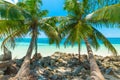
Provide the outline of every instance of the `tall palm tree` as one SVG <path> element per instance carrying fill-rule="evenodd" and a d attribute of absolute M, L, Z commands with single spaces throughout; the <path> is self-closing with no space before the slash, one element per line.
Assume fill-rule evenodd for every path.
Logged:
<path fill-rule="evenodd" d="M 61 33 L 64 34 L 63 37 L 66 36 L 66 39 L 65 44 L 67 43 L 71 43 L 72 45 L 77 42 L 78 44 L 78 49 L 79 47 L 80 43 L 83 39 L 84 40 L 87 48 L 89 58 L 91 73 L 91 79 L 94 80 L 104 80 L 104 78 L 95 60 L 91 47 L 92 46 L 97 49 L 99 48 L 99 44 L 97 39 L 101 40 L 102 42 L 103 40 L 104 45 L 110 50 L 114 53 L 116 54 L 117 53 L 115 49 L 107 39 L 102 34 L 85 20 L 85 14 L 86 16 L 89 10 L 89 6 L 91 5 L 89 5 L 91 0 L 90 1 L 88 0 L 82 0 L 81 2 L 77 0 L 66 0 L 65 3 L 64 9 L 68 11 L 68 16 L 64 19 L 62 19 L 60 24 L 61 28 Z M 80 50 L 79 48 L 78 50 Z"/>
<path fill-rule="evenodd" d="M 34 48 L 36 53 L 37 53 L 37 40 L 39 33 L 41 30 L 45 32 L 45 33 L 50 39 L 55 41 L 58 45 L 60 37 L 59 36 L 56 28 L 56 19 L 55 17 L 51 18 L 43 18 L 47 15 L 48 11 L 44 10 L 40 10 L 41 4 L 42 4 L 41 0 L 21 0 L 23 1 L 16 3 L 18 4 L 14 4 L 4 1 L 0 1 L 0 8 L 1 18 L 2 18 L 0 22 L 0 28 L 4 30 L 3 31 L 1 34 L 5 35 L 6 37 L 2 44 L 5 45 L 6 42 L 12 42 L 12 46 L 15 46 L 15 38 L 19 37 L 23 37 L 30 32 L 31 38 L 30 44 L 28 49 L 23 63 L 19 71 L 16 76 L 16 79 L 20 79 L 29 75 L 30 71 L 30 63 L 31 55 Z"/>

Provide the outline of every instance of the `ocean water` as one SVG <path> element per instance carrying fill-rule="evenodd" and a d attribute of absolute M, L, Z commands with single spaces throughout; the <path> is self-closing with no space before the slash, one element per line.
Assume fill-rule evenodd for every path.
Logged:
<path fill-rule="evenodd" d="M 42 56 L 49 56 L 53 54 L 55 52 L 59 52 L 57 51 L 67 53 L 72 53 L 77 54 L 78 52 L 78 48 L 76 43 L 73 47 L 70 45 L 68 45 L 65 49 L 64 44 L 64 40 L 61 41 L 59 49 L 58 46 L 57 48 L 55 44 L 51 44 L 50 46 L 49 41 L 49 39 L 47 38 L 39 38 L 38 41 L 38 52 L 42 54 Z M 17 57 L 18 58 L 22 58 L 26 53 L 29 45 L 30 39 L 31 38 L 19 38 L 17 39 L 16 40 L 16 47 L 14 49 L 10 48 L 9 49 L 11 50 L 13 58 Z M 99 41 L 101 45 L 99 49 L 97 50 L 93 49 L 93 53 L 99 55 L 104 56 L 108 56 L 113 54 L 106 48 L 105 47 L 101 41 Z M 108 39 L 116 49 L 119 55 L 120 53 L 120 38 L 108 38 Z M 83 41 L 82 43 L 81 50 L 81 54 L 87 54 L 86 46 L 85 45 Z M 3 52 L 3 50 L 1 50 L 0 53 L 1 55 Z M 0 44 L 2 41 L 3 40 L 0 40 Z M 33 50 L 33 54 L 35 53 Z"/>

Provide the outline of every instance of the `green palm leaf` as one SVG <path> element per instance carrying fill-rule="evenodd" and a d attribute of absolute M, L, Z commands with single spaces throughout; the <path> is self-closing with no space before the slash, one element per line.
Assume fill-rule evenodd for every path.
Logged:
<path fill-rule="evenodd" d="M 37 40 L 39 33 L 39 31 L 43 31 L 50 39 L 50 43 L 51 43 L 55 42 L 58 46 L 61 39 L 60 40 L 59 28 L 57 27 L 58 19 L 59 18 L 53 17 L 54 18 L 41 19 L 46 16 L 48 12 L 47 10 L 41 10 L 40 8 L 42 3 L 41 0 L 21 0 L 23 1 L 16 3 L 18 4 L 13 4 L 8 2 L 2 1 L 0 1 L 0 11 L 1 15 L 0 28 L 1 28 L 0 33 L 1 35 L 5 35 L 5 38 L 2 44 L 3 46 L 6 45 L 7 42 L 11 42 L 12 43 L 11 46 L 15 47 L 15 38 L 24 36 L 25 35 L 29 33 L 31 34 L 31 41 L 29 47 L 27 51 L 26 56 L 24 61 L 25 65 L 24 64 L 21 66 L 20 73 L 18 71 L 18 73 L 19 77 L 27 75 L 26 73 L 30 73 L 26 71 L 25 75 L 24 73 L 21 73 L 26 68 L 26 70 L 30 70 L 28 69 L 30 59 L 34 48 L 37 55 Z M 26 63 L 26 59 L 27 61 L 29 63 Z"/>
<path fill-rule="evenodd" d="M 6 19 L 19 20 L 23 20 L 24 18 L 24 16 L 23 16 L 21 11 L 18 9 L 21 9 L 16 6 L 16 5 L 6 2 L 4 2 L 0 4 L 0 10 L 1 18 Z M 14 14 L 14 15 L 13 16 L 13 14 Z"/>
<path fill-rule="evenodd" d="M 28 33 L 28 29 L 29 27 L 26 25 L 24 27 L 20 27 L 20 29 L 12 29 L 12 31 L 9 32 L 7 34 L 5 33 L 6 34 L 6 36 L 3 36 L 3 39 L 4 39 L 1 46 L 2 49 L 4 47 L 4 45 L 7 45 L 7 43 L 10 43 L 12 48 L 13 47 L 14 48 L 15 47 L 15 39 L 21 37 L 21 38 L 24 37 Z M 4 30 L 3 30 L 4 31 Z M 5 32 L 6 32 L 6 31 Z M 2 35 L 3 35 L 3 34 Z"/>
<path fill-rule="evenodd" d="M 97 38 L 102 41 L 105 46 L 106 47 L 115 55 L 117 55 L 117 52 L 113 45 L 108 41 L 102 33 L 97 30 L 98 29 L 93 28 L 94 30 L 94 34 L 96 34 L 96 38 Z"/>
<path fill-rule="evenodd" d="M 86 19 L 93 22 L 105 22 L 116 23 L 120 23 L 120 4 L 114 4 L 116 5 L 107 6 L 103 8 L 99 9 L 96 11 L 87 16 L 87 18 Z"/>
<path fill-rule="evenodd" d="M 56 23 L 58 22 L 58 18 L 54 17 L 51 18 L 44 18 L 41 20 L 40 20 L 38 24 L 39 24 L 39 29 L 44 31 L 44 33 L 50 38 L 49 41 L 50 39 L 50 44 L 55 42 L 57 45 L 58 46 L 60 45 L 58 45 L 61 39 L 60 38 L 60 34 L 58 30 L 58 26 L 57 28 Z"/>

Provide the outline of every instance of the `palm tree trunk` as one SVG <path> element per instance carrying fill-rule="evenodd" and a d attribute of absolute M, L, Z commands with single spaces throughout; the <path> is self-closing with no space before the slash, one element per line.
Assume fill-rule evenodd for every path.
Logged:
<path fill-rule="evenodd" d="M 38 50 L 37 39 L 36 37 L 35 42 L 35 57 L 37 57 Z M 37 35 L 36 36 L 37 38 Z"/>
<path fill-rule="evenodd" d="M 78 56 L 79 60 L 80 62 L 80 55 L 81 57 L 80 52 L 80 43 L 78 43 L 78 50 L 79 58 Z"/>
<path fill-rule="evenodd" d="M 22 77 L 26 77 L 29 76 L 30 72 L 30 61 L 33 49 L 34 49 L 36 37 L 36 30 L 33 30 L 32 35 L 33 33 L 32 37 L 29 47 L 27 51 L 27 53 L 25 57 L 24 61 L 20 69 L 15 77 L 15 79 L 17 79 L 21 80 Z"/>
<path fill-rule="evenodd" d="M 91 76 L 91 80 L 105 80 L 96 62 L 94 56 L 90 45 L 87 39 L 85 37 L 84 41 L 85 39 L 85 43 L 87 48 L 89 59 L 90 64 Z"/>

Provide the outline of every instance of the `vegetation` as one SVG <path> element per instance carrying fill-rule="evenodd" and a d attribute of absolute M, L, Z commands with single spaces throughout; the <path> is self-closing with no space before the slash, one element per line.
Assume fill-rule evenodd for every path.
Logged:
<path fill-rule="evenodd" d="M 120 8 L 120 4 L 116 4 L 108 6 L 107 6 L 97 10 L 90 14 L 92 15 L 88 18 L 85 18 L 88 20 L 92 22 L 100 22 L 111 23 L 115 24 L 115 23 L 119 24 L 120 22 L 120 14 L 119 16 L 120 12 L 119 10 Z"/>
<path fill-rule="evenodd" d="M 0 1 L 0 7 L 1 17 L 2 19 L 0 23 L 1 33 L 1 34 L 6 35 L 6 37 L 2 44 L 5 45 L 6 42 L 12 42 L 12 46 L 15 46 L 14 42 L 16 37 L 21 37 L 27 34 L 29 34 L 31 35 L 31 39 L 30 44 L 28 49 L 23 63 L 21 67 L 21 68 L 16 76 L 16 79 L 19 79 L 23 77 L 28 76 L 30 72 L 29 67 L 30 69 L 30 60 L 33 49 L 35 49 L 36 54 L 37 52 L 37 40 L 39 33 L 40 35 L 39 31 L 44 31 L 47 36 L 52 40 L 53 39 L 57 42 L 55 43 L 59 43 L 59 36 L 55 27 L 56 22 L 55 21 L 56 18 L 42 18 L 45 17 L 47 15 L 48 11 L 46 10 L 40 10 L 41 4 L 42 4 L 41 0 L 22 0 L 22 2 L 18 2 L 17 4 L 13 4 L 5 1 Z"/>
<path fill-rule="evenodd" d="M 11 46 L 14 47 L 15 47 L 15 38 L 19 37 L 23 37 L 28 34 L 30 34 L 31 38 L 30 44 L 28 49 L 23 63 L 20 70 L 19 71 L 16 76 L 15 79 L 20 79 L 29 75 L 30 73 L 30 61 L 33 49 L 35 49 L 35 53 L 37 53 L 37 42 L 38 36 L 40 33 L 40 31 L 44 31 L 45 33 L 49 38 L 51 43 L 55 42 L 58 46 L 61 39 L 62 38 L 67 37 L 65 43 L 66 46 L 69 42 L 72 46 L 76 43 L 78 44 L 78 48 L 79 58 L 80 60 L 80 51 L 81 41 L 83 41 L 85 42 L 88 53 L 90 65 L 91 73 L 91 78 L 92 80 L 97 79 L 104 80 L 104 78 L 100 71 L 98 66 L 94 58 L 93 52 L 92 51 L 91 46 L 96 49 L 98 49 L 100 45 L 99 44 L 98 40 L 101 40 L 108 49 L 116 55 L 118 53 L 117 52 L 110 42 L 105 38 L 105 36 L 90 24 L 86 21 L 85 17 L 91 10 L 89 9 L 93 8 L 94 5 L 91 6 L 89 5 L 95 1 L 99 4 L 99 0 L 81 0 L 83 1 L 75 0 L 66 0 L 65 3 L 64 9 L 68 11 L 68 16 L 64 17 L 59 17 L 45 18 L 48 12 L 47 10 L 40 10 L 41 4 L 42 6 L 42 1 L 40 0 L 21 0 L 23 1 L 16 3 L 18 4 L 14 4 L 4 1 L 0 1 L 0 11 L 1 15 L 0 26 L 0 31 L 1 37 L 3 37 L 5 38 L 2 44 L 2 46 L 6 45 L 7 42 L 11 42 Z M 94 19 L 94 21 L 98 21 L 104 19 L 105 18 L 105 20 L 108 19 L 113 20 L 110 22 L 114 22 L 118 21 L 118 18 L 116 17 L 112 19 L 108 17 L 105 17 L 101 13 L 100 18 L 98 16 L 98 19 Z M 119 4 L 113 6 L 111 7 L 116 9 L 115 10 L 114 12 L 118 10 L 119 6 Z M 102 11 L 102 9 L 98 11 L 95 12 L 95 17 L 99 12 L 103 11 L 107 12 L 106 11 L 104 7 Z M 59 27 L 56 27 L 58 20 L 60 21 Z M 117 16 L 119 17 L 118 13 Z M 102 16 L 102 18 L 101 19 L 101 14 Z M 109 9 L 109 8 L 110 7 L 106 8 Z"/>
<path fill-rule="evenodd" d="M 61 20 L 61 25 L 60 23 L 61 29 L 61 34 L 62 32 L 64 38 L 64 36 L 68 36 L 66 37 L 65 46 L 67 43 L 71 43 L 73 46 L 76 42 L 78 45 L 78 49 L 79 57 L 80 59 L 80 49 L 81 41 L 83 41 L 84 40 L 86 44 L 87 49 L 89 57 L 90 66 L 91 70 L 91 79 L 93 80 L 97 79 L 104 80 L 104 78 L 101 73 L 98 66 L 97 65 L 95 60 L 93 54 L 91 47 L 92 46 L 96 49 L 100 48 L 99 47 L 99 44 L 98 39 L 102 41 L 103 41 L 104 45 L 109 49 L 115 54 L 117 53 L 115 49 L 111 44 L 104 36 L 102 33 L 101 33 L 91 25 L 85 20 L 85 16 L 88 12 L 89 11 L 89 7 L 90 1 L 88 0 L 84 0 L 81 2 L 80 2 L 77 0 L 67 0 L 65 1 L 65 5 L 64 9 L 68 11 L 68 15 L 65 19 Z"/>

